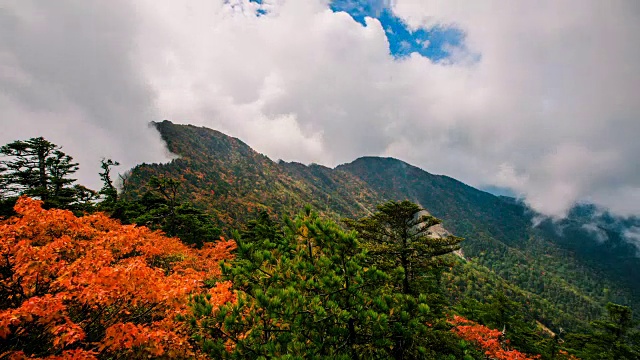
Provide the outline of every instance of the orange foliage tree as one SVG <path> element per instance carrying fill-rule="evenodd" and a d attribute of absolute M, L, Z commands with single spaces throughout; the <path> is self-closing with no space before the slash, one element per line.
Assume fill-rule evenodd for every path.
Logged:
<path fill-rule="evenodd" d="M 218 299 L 233 300 L 229 284 L 221 283 L 208 290 L 204 280 L 217 277 L 220 272 L 219 261 L 230 258 L 236 243 L 222 239 L 199 250 L 188 247 L 175 238 L 169 238 L 143 227 L 125 226 L 103 214 L 75 217 L 71 212 L 63 210 L 43 210 L 40 202 L 22 196 L 14 207 L 18 215 L 0 223 L 0 358 L 44 357 L 55 358 L 189 358 L 199 356 L 190 344 L 186 323 L 177 320 L 187 311 L 188 297 L 193 294 L 211 292 Z"/>
<path fill-rule="evenodd" d="M 502 360 L 529 360 L 540 359 L 540 355 L 530 356 L 515 350 L 510 350 L 506 348 L 506 341 L 502 342 L 501 338 L 503 335 L 501 331 L 491 329 L 487 327 L 476 323 L 460 316 L 454 315 L 453 319 L 449 322 L 455 327 L 451 330 L 463 339 L 472 343 L 479 347 L 489 359 Z"/>

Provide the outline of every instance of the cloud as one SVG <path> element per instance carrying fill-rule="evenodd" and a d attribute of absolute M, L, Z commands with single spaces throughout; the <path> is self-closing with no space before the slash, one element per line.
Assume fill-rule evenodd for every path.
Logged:
<path fill-rule="evenodd" d="M 163 154 L 155 138 L 145 130 L 147 121 L 163 119 L 212 127 L 242 139 L 271 158 L 335 165 L 365 155 L 395 156 L 435 173 L 444 173 L 476 186 L 505 186 L 520 194 L 535 210 L 560 217 L 577 201 L 592 201 L 622 214 L 640 214 L 639 115 L 640 65 L 640 8 L 634 1 L 547 1 L 527 2 L 489 1 L 470 4 L 460 1 L 395 1 L 353 2 L 355 9 L 381 19 L 362 16 L 361 23 L 345 12 L 332 11 L 327 0 L 264 0 L 259 3 L 242 0 L 195 0 L 186 5 L 178 2 L 145 0 L 134 3 L 122 2 L 98 5 L 71 1 L 55 6 L 27 7 L 30 2 L 16 1 L 2 15 L 0 44 L 2 123 L 15 129 L 0 140 L 10 139 L 34 129 L 59 137 L 53 140 L 93 158 L 104 148 L 127 148 L 111 156 L 132 161 L 154 161 Z M 448 29 L 459 37 L 452 41 L 427 35 L 412 40 L 437 47 L 438 53 L 410 52 L 398 58 L 389 53 L 396 39 L 387 32 L 390 21 L 411 33 L 438 34 L 437 29 Z M 435 54 L 448 54 L 441 60 Z M 95 140 L 86 137 L 94 131 Z"/>
<path fill-rule="evenodd" d="M 23 0 L 4 2 L 0 15 L 0 128 L 0 143 L 4 144 L 14 140 L 42 136 L 59 145 L 81 165 L 79 176 L 84 184 L 99 188 L 98 170 L 100 157 L 110 157 L 118 160 L 127 168 L 140 162 L 166 161 L 164 147 L 157 133 L 146 126 L 148 122 L 159 117 L 154 101 L 155 93 L 139 75 L 138 64 L 130 60 L 135 48 L 136 14 L 126 1 L 95 3 L 76 1 L 47 2 Z"/>
<path fill-rule="evenodd" d="M 466 46 L 481 53 L 483 57 L 466 83 L 467 90 L 458 106 L 468 106 L 467 99 L 480 92 L 483 97 L 472 118 L 458 119 L 451 129 L 479 127 L 469 133 L 472 140 L 490 128 L 494 138 L 469 150 L 474 160 L 486 165 L 488 170 L 474 180 L 512 187 L 526 197 L 528 203 L 541 212 L 561 216 L 577 200 L 593 201 L 624 214 L 639 214 L 640 163 L 636 157 L 640 147 L 634 139 L 640 132 L 640 104 L 633 98 L 640 88 L 640 74 L 637 70 L 640 52 L 633 44 L 640 40 L 639 7 L 635 2 L 614 1 L 605 3 L 596 1 L 486 2 L 472 6 L 458 1 L 413 2 L 398 1 L 394 10 L 413 27 L 426 26 L 442 23 L 455 23 L 467 33 Z M 514 176 L 503 183 L 505 171 L 494 171 L 494 163 L 511 169 Z M 491 172 L 499 175 L 492 179 Z"/>
<path fill-rule="evenodd" d="M 609 240 L 609 238 L 605 230 L 596 224 L 594 223 L 586 223 L 581 226 L 582 230 L 583 229 L 592 235 L 595 240 L 600 243 L 603 243 Z"/>
<path fill-rule="evenodd" d="M 393 13 L 392 3 L 388 0 L 335 0 L 330 3 L 331 10 L 338 12 L 343 11 L 347 13 L 355 20 L 365 26 L 367 17 L 376 18 L 385 30 L 390 52 L 395 58 L 401 58 L 416 53 L 424 56 L 434 61 L 449 61 L 454 53 L 468 50 L 464 48 L 464 33 L 457 27 L 437 25 L 437 26 L 410 28 L 404 20 Z"/>
<path fill-rule="evenodd" d="M 623 235 L 625 239 L 625 240 L 634 245 L 635 245 L 638 250 L 638 254 L 640 254 L 640 227 L 631 227 L 625 231 Z"/>

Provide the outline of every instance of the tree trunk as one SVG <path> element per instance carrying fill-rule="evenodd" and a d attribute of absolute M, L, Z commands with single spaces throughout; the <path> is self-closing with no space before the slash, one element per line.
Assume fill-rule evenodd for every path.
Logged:
<path fill-rule="evenodd" d="M 41 188 L 40 191 L 41 200 L 45 201 L 48 200 L 47 178 L 46 169 L 46 163 L 47 149 L 42 147 L 37 148 L 38 162 L 38 168 L 39 174 L 38 179 L 38 186 Z"/>

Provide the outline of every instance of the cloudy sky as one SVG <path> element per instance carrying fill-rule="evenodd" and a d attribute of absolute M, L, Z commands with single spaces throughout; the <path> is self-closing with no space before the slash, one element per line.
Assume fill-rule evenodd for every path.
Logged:
<path fill-rule="evenodd" d="M 60 1 L 2 0 L 0 7 L 0 143 L 42 135 L 61 146 L 81 163 L 80 181 L 98 188 L 97 168 L 101 157 L 117 158 L 127 168 L 137 163 L 165 161 L 168 157 L 158 136 L 148 128 L 148 121 L 166 119 L 210 127 L 239 138 L 271 158 L 333 166 L 366 155 L 394 156 L 432 172 L 451 176 L 478 187 L 508 187 L 542 213 L 561 216 L 575 201 L 589 201 L 608 207 L 620 214 L 640 214 L 640 2 L 608 0 L 469 1 L 392 0 L 218 0 Z"/>

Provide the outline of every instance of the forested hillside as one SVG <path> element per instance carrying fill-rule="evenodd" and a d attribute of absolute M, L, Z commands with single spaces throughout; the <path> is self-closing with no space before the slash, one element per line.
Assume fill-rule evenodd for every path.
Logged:
<path fill-rule="evenodd" d="M 408 199 L 417 203 L 442 220 L 449 231 L 466 239 L 462 247 L 467 258 L 493 272 L 497 277 L 520 289 L 535 301 L 547 304 L 531 311 L 549 327 L 586 325 L 590 321 L 600 317 L 608 300 L 638 307 L 640 295 L 636 285 L 607 274 L 611 273 L 578 256 L 554 237 L 532 226 L 533 212 L 517 201 L 483 192 L 446 176 L 433 175 L 423 170 L 392 158 L 365 157 L 333 169 L 317 165 L 306 166 L 298 163 L 274 162 L 253 150 L 241 141 L 213 130 L 163 121 L 155 124 L 170 150 L 181 157 L 167 164 L 141 165 L 134 169 L 128 179 L 125 195 L 130 196 L 144 192 L 146 181 L 153 175 L 173 176 L 182 180 L 181 192 L 183 196 L 214 215 L 222 229 L 233 229 L 259 211 L 265 210 L 272 214 L 292 214 L 306 204 L 310 204 L 322 214 L 336 219 L 366 216 L 379 202 Z M 584 242 L 591 242 L 591 238 L 583 238 Z"/>
<path fill-rule="evenodd" d="M 125 183 L 124 196 L 132 197 L 147 190 L 146 183 L 152 175 L 167 175 L 181 180 L 180 194 L 215 216 L 221 226 L 228 230 L 237 226 L 261 211 L 277 214 L 294 213 L 308 203 L 322 214 L 339 218 L 338 216 L 356 217 L 364 215 L 378 203 L 379 197 L 363 181 L 347 173 L 338 173 L 321 166 L 306 166 L 294 163 L 275 163 L 265 156 L 256 152 L 240 140 L 228 136 L 214 130 L 186 125 L 176 125 L 168 121 L 155 124 L 171 152 L 180 156 L 167 164 L 140 165 L 132 170 Z"/>
<path fill-rule="evenodd" d="M 640 268 L 640 260 L 633 245 L 622 240 L 621 233 L 632 225 L 623 226 L 624 219 L 617 219 L 605 213 L 600 220 L 601 231 L 608 231 L 611 240 L 598 239 L 588 227 L 594 224 L 593 209 L 589 212 L 583 207 L 574 209 L 567 219 L 557 222 L 547 218 L 540 226 L 533 227 L 534 216 L 540 216 L 513 198 L 498 197 L 466 185 L 450 177 L 433 175 L 393 158 L 368 158 L 359 159 L 349 164 L 341 165 L 337 169 L 357 176 L 385 198 L 406 198 L 421 204 L 435 216 L 442 218 L 451 231 L 466 238 L 463 248 L 468 257 L 489 268 L 506 280 L 553 302 L 564 311 L 584 320 L 590 320 L 599 316 L 602 302 L 613 301 L 640 306 L 640 285 L 635 269 Z M 575 312 L 576 307 L 581 310 L 579 314 Z"/>
<path fill-rule="evenodd" d="M 637 225 L 636 219 L 623 219 L 585 207 L 577 208 L 564 222 L 542 221 L 539 227 L 532 226 L 535 213 L 515 199 L 493 196 L 445 176 L 434 175 L 396 159 L 367 157 L 334 168 L 271 160 L 240 141 L 213 130 L 163 121 L 154 124 L 176 158 L 167 164 L 141 164 L 121 176 L 122 192 L 116 191 L 113 169 L 118 161 L 102 159 L 103 188 L 96 192 L 76 183 L 73 176 L 79 165 L 58 146 L 40 138 L 14 142 L 0 148 L 0 224 L 1 248 L 0 357 L 125 358 L 261 358 L 536 359 L 635 359 L 640 353 L 640 337 L 632 312 L 638 309 L 638 292 L 633 273 L 625 274 L 638 263 L 633 247 L 623 239 L 624 232 Z M 608 237 L 594 243 L 592 222 Z"/>

